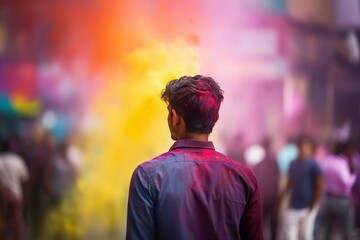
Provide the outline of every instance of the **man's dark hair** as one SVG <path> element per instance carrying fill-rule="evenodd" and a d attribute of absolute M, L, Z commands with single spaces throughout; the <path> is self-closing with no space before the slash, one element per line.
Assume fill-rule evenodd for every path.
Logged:
<path fill-rule="evenodd" d="M 312 137 L 305 135 L 299 135 L 301 136 L 297 137 L 295 141 L 296 145 L 298 145 L 298 146 L 304 143 L 308 143 L 314 146 L 316 146 L 316 142 L 315 141 Z"/>
<path fill-rule="evenodd" d="M 296 140 L 296 142 L 295 142 L 298 147 L 300 147 L 302 144 L 307 143 L 311 145 L 311 148 L 313 152 L 314 152 L 317 146 L 316 141 L 311 137 L 306 135 L 303 135 L 299 136 Z"/>
<path fill-rule="evenodd" d="M 211 77 L 207 77 L 200 75 L 194 76 L 184 76 L 178 79 L 174 79 L 167 84 L 165 89 L 162 92 L 161 98 L 179 113 L 183 118 L 185 122 L 187 131 L 194 133 L 211 133 L 214 125 L 218 119 L 220 105 L 223 100 L 223 91 L 217 83 Z"/>
<path fill-rule="evenodd" d="M 335 143 L 334 152 L 334 153 L 338 155 L 342 154 L 346 154 L 346 152 L 352 149 L 354 149 L 354 142 L 351 140 L 340 140 Z"/>

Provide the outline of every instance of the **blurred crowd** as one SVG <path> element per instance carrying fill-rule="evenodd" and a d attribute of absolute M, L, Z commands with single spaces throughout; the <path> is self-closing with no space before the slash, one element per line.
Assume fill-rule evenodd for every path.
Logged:
<path fill-rule="evenodd" d="M 256 144 L 234 150 L 229 149 L 228 154 L 233 158 L 249 166 L 254 172 L 258 179 L 262 195 L 263 206 L 264 236 L 265 240 L 322 239 L 344 240 L 359 239 L 360 219 L 360 179 L 358 175 L 360 168 L 359 142 L 355 142 L 350 139 L 335 140 L 324 143 L 318 143 L 312 138 L 308 136 L 301 136 L 291 140 L 275 151 L 272 147 L 271 139 L 267 138 Z"/>
<path fill-rule="evenodd" d="M 77 135 L 68 136 L 60 142 L 52 132 L 37 125 L 26 139 L 15 135 L 0 138 L 0 239 L 41 239 L 41 234 L 44 232 L 45 222 L 50 213 L 55 210 L 71 191 L 74 187 L 82 168 L 82 153 Z"/>
<path fill-rule="evenodd" d="M 270 138 L 266 138 L 254 145 L 248 146 L 242 145 L 240 138 L 233 142 L 232 148 L 226 148 L 227 154 L 234 159 L 242 162 L 253 170 L 258 179 L 263 201 L 264 240 L 321 239 L 359 239 L 360 219 L 360 179 L 357 174 L 360 170 L 360 155 L 359 142 L 355 142 L 348 139 L 318 143 L 312 138 L 308 136 L 302 136 L 288 141 L 281 148 L 275 149 Z M 83 156 L 78 135 L 69 135 L 60 142 L 52 132 L 37 126 L 24 138 L 9 135 L 0 139 L 0 239 L 41 239 L 46 220 L 51 213 L 57 209 L 62 202 L 70 193 L 74 189 L 76 181 L 83 169 Z M 55 239 L 67 239 L 57 235 Z"/>

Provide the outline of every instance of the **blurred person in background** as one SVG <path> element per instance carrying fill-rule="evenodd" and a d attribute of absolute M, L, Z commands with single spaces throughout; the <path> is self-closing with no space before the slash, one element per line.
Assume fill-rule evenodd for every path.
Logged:
<path fill-rule="evenodd" d="M 60 202 L 67 194 L 73 185 L 75 181 L 76 172 L 75 167 L 71 164 L 66 155 L 66 146 L 62 144 L 58 144 L 55 139 L 52 139 L 54 146 L 54 148 L 51 156 L 49 156 L 49 162 L 45 169 L 45 187 L 50 201 L 53 207 L 57 206 Z"/>
<path fill-rule="evenodd" d="M 278 165 L 275 157 L 272 151 L 272 142 L 269 137 L 265 137 L 261 142 L 261 146 L 263 147 L 265 155 L 262 161 L 254 166 L 252 168 L 258 180 L 262 197 L 263 211 L 264 237 L 264 239 L 275 240 L 277 231 L 277 213 L 276 209 L 279 191 L 279 183 L 280 173 Z"/>
<path fill-rule="evenodd" d="M 44 225 L 47 217 L 55 202 L 57 202 L 53 188 L 53 182 L 52 178 L 56 176 L 52 171 L 55 162 L 54 160 L 58 153 L 58 147 L 57 142 L 53 134 L 40 126 L 34 128 L 32 140 L 27 147 L 27 155 L 29 159 L 30 166 L 29 164 L 32 181 L 32 229 L 32 233 L 33 239 L 39 239 L 44 230 Z"/>
<path fill-rule="evenodd" d="M 324 172 L 325 186 L 325 193 L 323 201 L 321 205 L 320 214 L 320 220 L 322 229 L 326 240 L 331 239 L 334 234 L 334 230 L 338 227 L 344 240 L 352 240 L 354 216 L 354 208 L 351 196 L 351 191 L 356 179 L 356 168 L 354 158 L 354 144 L 350 141 L 340 141 L 335 144 L 335 155 L 329 156 L 322 164 Z"/>
<path fill-rule="evenodd" d="M 327 141 L 326 143 L 319 144 L 316 148 L 315 153 L 315 159 L 320 165 L 321 166 L 323 161 L 328 157 L 331 151 L 330 145 Z"/>
<path fill-rule="evenodd" d="M 359 177 L 360 169 L 360 145 L 359 147 L 360 142 L 358 142 L 358 146 L 356 154 L 354 155 L 354 159 L 356 170 L 357 175 L 356 180 L 353 187 L 352 191 L 352 195 L 355 209 L 355 224 L 354 224 L 356 231 L 358 237 L 360 237 L 360 175 Z"/>
<path fill-rule="evenodd" d="M 29 173 L 24 161 L 20 156 L 10 151 L 9 141 L 3 139 L 0 143 L 0 199 L 1 208 L 0 212 L 3 225 L 2 230 L 0 228 L 0 235 L 1 239 L 24 239 L 24 221 L 23 210 L 24 183 L 29 180 Z"/>
<path fill-rule="evenodd" d="M 68 236 L 65 230 L 67 226 L 66 225 L 66 214 L 62 206 L 63 201 L 70 195 L 72 190 L 75 183 L 76 176 L 76 172 L 75 168 L 69 160 L 66 155 L 67 145 L 63 143 L 58 143 L 54 136 L 49 135 L 49 140 L 53 147 L 53 151 L 48 160 L 49 161 L 45 169 L 45 187 L 47 195 L 48 206 L 47 211 L 45 217 L 48 217 L 54 211 L 56 211 L 58 220 L 57 225 L 56 231 L 54 233 L 54 238 L 59 239 L 65 239 L 70 236 Z M 46 235 L 46 229 L 42 230 L 42 234 Z"/>
<path fill-rule="evenodd" d="M 259 187 L 255 176 L 249 168 L 215 151 L 213 143 L 208 138 L 219 116 L 219 110 L 223 97 L 223 92 L 218 84 L 212 78 L 198 75 L 193 77 L 186 76 L 170 81 L 162 93 L 162 98 L 168 105 L 168 125 L 172 139 L 176 141 L 168 152 L 141 164 L 136 168 L 132 176 L 129 192 L 126 239 L 185 239 L 254 239 L 259 240 L 263 239 L 262 218 L 262 206 Z"/>
<path fill-rule="evenodd" d="M 79 139 L 78 135 L 72 134 L 66 138 L 65 143 L 65 157 L 72 167 L 76 176 L 80 175 L 83 169 L 84 161 L 83 153 Z"/>
<path fill-rule="evenodd" d="M 289 168 L 286 186 L 280 195 L 279 204 L 283 201 L 285 195 L 290 193 L 289 205 L 285 212 L 282 220 L 281 239 L 288 240 L 302 239 L 306 240 L 310 240 L 314 238 L 314 231 L 315 221 L 318 210 L 318 204 L 322 193 L 323 177 L 321 168 L 314 158 L 315 145 L 312 139 L 305 137 L 300 137 L 297 141 L 297 145 L 299 154 L 296 160 L 292 161 Z"/>
<path fill-rule="evenodd" d="M 225 151 L 227 156 L 234 160 L 243 163 L 241 164 L 246 164 L 246 160 L 244 158 L 244 153 L 246 148 L 245 137 L 244 133 L 240 132 L 238 132 L 233 135 L 228 138 L 230 139 L 226 139 L 225 147 Z"/>

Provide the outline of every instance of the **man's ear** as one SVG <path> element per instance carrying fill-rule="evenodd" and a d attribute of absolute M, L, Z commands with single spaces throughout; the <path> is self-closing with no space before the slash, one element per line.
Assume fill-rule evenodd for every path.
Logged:
<path fill-rule="evenodd" d="M 180 117 L 178 113 L 177 113 L 175 109 L 172 108 L 171 111 L 171 116 L 172 114 L 171 121 L 171 122 L 174 127 L 178 125 L 180 122 Z"/>

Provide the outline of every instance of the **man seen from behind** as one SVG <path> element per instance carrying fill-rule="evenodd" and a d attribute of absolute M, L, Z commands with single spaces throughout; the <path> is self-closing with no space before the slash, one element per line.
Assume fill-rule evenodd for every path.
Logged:
<path fill-rule="evenodd" d="M 222 154 L 215 151 L 213 143 L 207 139 L 219 117 L 220 104 L 223 100 L 223 92 L 217 83 L 210 77 L 197 75 L 193 77 L 186 76 L 170 81 L 162 93 L 162 99 L 167 103 L 168 115 L 168 125 L 172 138 L 175 142 L 169 151 L 149 161 L 140 164 L 135 170 L 131 180 L 129 192 L 126 239 L 175 239 L 191 240 L 212 239 L 263 239 L 262 226 L 262 208 L 259 187 L 254 174 L 242 164 L 233 160 Z"/>

